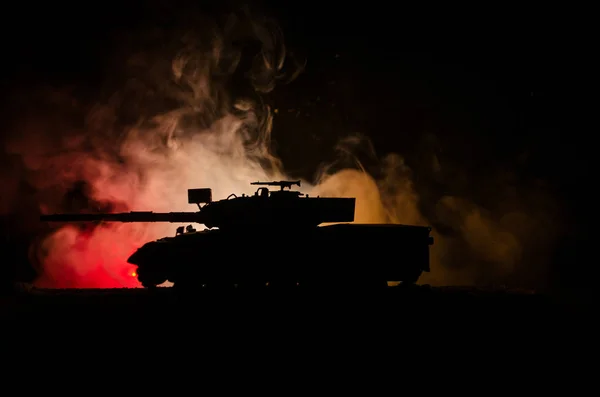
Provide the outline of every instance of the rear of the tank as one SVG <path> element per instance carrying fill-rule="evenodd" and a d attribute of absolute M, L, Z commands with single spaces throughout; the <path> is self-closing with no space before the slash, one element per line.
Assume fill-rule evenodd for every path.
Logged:
<path fill-rule="evenodd" d="M 375 279 L 389 281 L 402 281 L 416 278 L 421 272 L 430 270 L 430 246 L 433 242 L 430 233 L 431 229 L 427 227 L 384 224 L 340 224 L 319 227 L 313 240 L 311 250 L 313 259 L 309 271 L 326 278 Z"/>

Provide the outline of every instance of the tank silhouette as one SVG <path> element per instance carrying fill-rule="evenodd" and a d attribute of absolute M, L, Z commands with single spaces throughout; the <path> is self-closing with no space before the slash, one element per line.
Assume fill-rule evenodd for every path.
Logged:
<path fill-rule="evenodd" d="M 300 181 L 251 182 L 260 186 L 253 195 L 231 195 L 224 200 L 213 201 L 211 188 L 188 189 L 188 203 L 198 205 L 197 212 L 171 212 L 165 213 L 141 212 L 87 214 L 61 214 L 41 215 L 41 221 L 56 222 L 155 222 L 194 223 L 204 225 L 207 229 L 198 231 L 191 225 L 178 227 L 174 236 L 166 237 L 146 243 L 128 258 L 128 262 L 137 266 L 137 276 L 143 287 L 155 287 L 169 280 L 176 287 L 190 288 L 207 287 L 273 287 L 281 286 L 311 288 L 342 286 L 379 287 L 387 286 L 388 281 L 415 284 L 423 271 L 429 272 L 429 249 L 433 242 L 429 227 L 423 226 L 380 224 L 354 224 L 355 198 L 310 197 L 290 188 L 295 185 L 300 186 Z M 278 186 L 280 190 L 269 190 L 266 186 Z"/>

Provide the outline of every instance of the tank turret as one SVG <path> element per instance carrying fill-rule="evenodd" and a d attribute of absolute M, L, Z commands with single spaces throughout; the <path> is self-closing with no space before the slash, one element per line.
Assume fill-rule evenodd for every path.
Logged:
<path fill-rule="evenodd" d="M 198 231 L 191 225 L 178 227 L 175 235 L 146 243 L 128 258 L 128 262 L 138 266 L 136 275 L 144 287 L 153 287 L 170 280 L 177 287 L 224 286 L 273 286 L 280 285 L 309 287 L 338 285 L 383 286 L 389 281 L 416 282 L 423 271 L 429 271 L 429 246 L 434 243 L 428 226 L 354 224 L 355 198 L 312 197 L 290 189 L 295 185 L 300 186 L 300 181 L 251 182 L 259 187 L 253 195 L 240 195 L 232 194 L 223 200 L 213 201 L 211 188 L 188 189 L 188 203 L 198 205 L 198 212 L 139 212 L 88 214 L 60 214 L 42 215 L 40 220 L 51 222 L 167 222 L 205 225 L 207 229 Z M 269 190 L 268 186 L 277 186 L 279 190 Z M 296 258 L 290 258 L 291 253 L 295 253 Z"/>
<path fill-rule="evenodd" d="M 124 213 L 80 214 L 62 214 L 42 215 L 40 220 L 51 222 L 161 222 L 202 224 L 209 228 L 233 229 L 293 226 L 297 227 L 315 227 L 323 223 L 352 222 L 354 218 L 355 206 L 355 198 L 312 198 L 295 191 L 283 190 L 295 184 L 300 186 L 300 181 L 276 181 L 272 182 L 253 182 L 252 185 L 280 186 L 280 191 L 270 191 L 265 187 L 258 188 L 254 195 L 241 195 L 231 194 L 225 200 L 213 201 L 211 188 L 188 189 L 188 204 L 198 204 L 199 211 L 195 212 L 176 212 L 160 213 L 148 211 L 136 211 Z"/>

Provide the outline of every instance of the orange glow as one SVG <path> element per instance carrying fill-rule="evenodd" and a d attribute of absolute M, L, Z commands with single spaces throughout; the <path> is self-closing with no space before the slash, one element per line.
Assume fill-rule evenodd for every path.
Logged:
<path fill-rule="evenodd" d="M 132 278 L 133 277 L 137 277 L 137 273 L 135 271 L 131 273 Z"/>

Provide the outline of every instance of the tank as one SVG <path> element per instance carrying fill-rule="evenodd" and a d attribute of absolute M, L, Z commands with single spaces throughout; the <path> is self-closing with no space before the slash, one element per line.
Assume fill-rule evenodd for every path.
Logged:
<path fill-rule="evenodd" d="M 198 211 L 158 213 L 154 212 L 139 212 L 88 214 L 58 214 L 42 215 L 40 219 L 47 222 L 167 222 L 189 224 L 175 228 L 175 235 L 145 243 L 126 260 L 137 267 L 137 276 L 143 287 L 152 288 L 169 281 L 177 288 L 193 289 L 203 287 L 245 287 L 328 288 L 348 286 L 385 287 L 390 281 L 411 284 L 416 283 L 423 272 L 430 272 L 429 253 L 433 240 L 430 227 L 425 226 L 386 224 L 354 224 L 355 198 L 312 197 L 290 189 L 295 185 L 300 186 L 300 181 L 251 182 L 259 187 L 253 195 L 231 195 L 224 200 L 213 201 L 211 188 L 188 189 L 188 203 L 198 205 Z M 197 231 L 193 224 L 203 225 L 205 229 Z M 267 186 L 274 186 L 280 189 L 270 190 Z"/>

